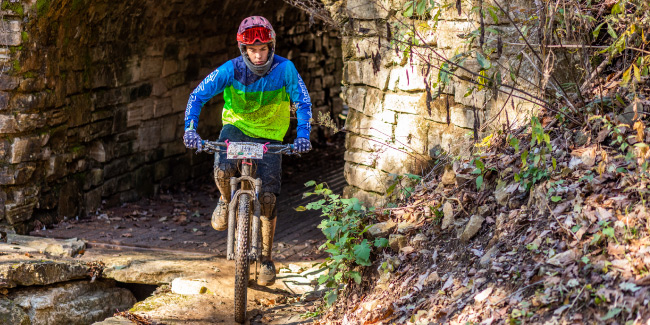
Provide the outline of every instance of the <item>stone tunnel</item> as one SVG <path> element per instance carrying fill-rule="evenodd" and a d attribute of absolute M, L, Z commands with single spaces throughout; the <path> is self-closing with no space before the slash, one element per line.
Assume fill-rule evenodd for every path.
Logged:
<path fill-rule="evenodd" d="M 216 67 L 240 54 L 234 37 L 240 20 L 249 15 L 265 15 L 274 25 L 278 35 L 277 54 L 291 59 L 307 84 L 312 99 L 314 116 L 345 117 L 345 196 L 354 196 L 369 204 L 386 204 L 387 190 L 400 174 L 426 172 L 441 152 L 462 156 L 477 138 L 498 129 L 522 126 L 538 107 L 535 97 L 542 82 L 536 66 L 522 56 L 521 38 L 501 11 L 478 20 L 476 7 L 482 1 L 441 2 L 428 16 L 404 18 L 405 0 L 326 0 L 319 11 L 306 14 L 282 1 L 136 0 L 0 0 L 0 226 L 24 233 L 41 224 L 52 224 L 66 217 L 90 215 L 102 205 L 113 206 L 147 196 L 211 171 L 211 158 L 192 154 L 182 143 L 184 109 L 191 91 Z M 220 129 L 221 96 L 214 97 L 202 111 L 199 132 L 204 138 L 216 138 Z M 486 66 L 493 67 L 504 77 L 501 86 L 490 89 L 478 87 L 475 73 Z M 476 34 L 482 23 L 486 26 L 485 45 L 496 51 L 489 60 L 477 58 L 476 44 L 467 38 Z M 524 19 L 535 12 L 529 0 L 508 1 L 505 11 L 515 19 Z M 463 54 L 463 68 L 442 85 L 439 70 L 445 60 Z M 311 140 L 324 142 L 336 132 L 331 128 L 316 125 Z M 402 50 L 398 45 L 418 33 L 418 45 Z M 513 94 L 513 85 L 524 91 Z"/>
<path fill-rule="evenodd" d="M 184 110 L 190 93 L 216 67 L 239 55 L 235 36 L 240 20 L 251 15 L 263 15 L 272 22 L 278 35 L 276 53 L 292 60 L 309 88 L 315 115 L 320 112 L 334 116 L 341 112 L 341 41 L 336 32 L 310 21 L 310 17 L 280 0 L 248 1 L 175 0 L 171 1 L 47 0 L 30 1 L 2 0 L 0 17 L 0 224 L 21 233 L 30 232 L 35 223 L 50 224 L 62 219 L 91 214 L 102 205 L 112 206 L 156 193 L 168 186 L 211 172 L 212 162 L 208 155 L 193 155 L 182 143 Z M 217 96 L 202 109 L 199 135 L 214 139 L 218 136 L 223 98 Z M 312 136 L 327 136 L 326 130 L 316 130 Z"/>

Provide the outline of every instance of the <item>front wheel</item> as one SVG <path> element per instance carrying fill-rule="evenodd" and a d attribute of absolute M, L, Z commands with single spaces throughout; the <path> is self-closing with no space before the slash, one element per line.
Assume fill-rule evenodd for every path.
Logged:
<path fill-rule="evenodd" d="M 235 260 L 236 264 L 235 277 L 235 321 L 239 323 L 244 323 L 246 316 L 247 292 L 250 270 L 249 254 L 250 222 L 250 196 L 247 194 L 242 194 L 239 198 L 238 212 L 237 217 L 237 243 Z"/>

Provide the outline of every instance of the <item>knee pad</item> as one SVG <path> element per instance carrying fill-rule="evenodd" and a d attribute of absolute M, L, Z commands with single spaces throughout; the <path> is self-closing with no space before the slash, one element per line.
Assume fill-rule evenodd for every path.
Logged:
<path fill-rule="evenodd" d="M 230 164 L 220 164 L 219 166 L 215 167 L 214 172 L 214 176 L 215 182 L 220 191 L 225 199 L 229 202 L 230 200 L 230 178 L 235 176 L 236 172 L 236 168 Z"/>
<path fill-rule="evenodd" d="M 268 192 L 264 192 L 259 197 L 261 208 L 261 219 L 269 221 L 275 219 L 277 215 L 276 210 L 276 198 L 275 194 Z"/>
<path fill-rule="evenodd" d="M 219 182 L 221 180 L 227 180 L 229 185 L 230 178 L 235 176 L 236 170 L 236 168 L 230 164 L 219 164 L 221 165 L 215 167 L 214 171 L 214 175 L 215 181 Z"/>

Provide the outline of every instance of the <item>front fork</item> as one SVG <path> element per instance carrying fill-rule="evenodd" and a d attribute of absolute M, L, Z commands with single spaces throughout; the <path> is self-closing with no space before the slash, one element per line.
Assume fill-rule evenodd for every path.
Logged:
<path fill-rule="evenodd" d="M 231 200 L 229 204 L 227 250 L 227 260 L 234 260 L 236 255 L 234 251 L 236 220 L 239 196 L 246 194 L 250 196 L 253 207 L 253 217 L 251 231 L 252 236 L 249 257 L 250 260 L 259 261 L 261 257 L 261 251 L 262 245 L 260 235 L 260 222 L 261 206 L 259 200 L 259 194 L 261 190 L 262 183 L 261 179 L 255 179 L 249 176 L 250 174 L 247 169 L 250 171 L 250 166 L 242 165 L 243 169 L 241 177 L 233 177 L 230 179 L 231 189 Z M 250 189 L 250 184 L 254 184 L 255 190 Z M 241 189 L 238 190 L 238 186 L 241 182 Z"/>

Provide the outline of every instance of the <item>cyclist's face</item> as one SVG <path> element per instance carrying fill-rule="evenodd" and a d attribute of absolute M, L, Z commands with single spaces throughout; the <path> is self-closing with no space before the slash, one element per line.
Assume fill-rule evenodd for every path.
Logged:
<path fill-rule="evenodd" d="M 260 65 L 264 64 L 268 61 L 269 49 L 268 44 L 264 44 L 260 45 L 250 45 L 246 46 L 246 51 L 248 56 L 252 63 L 256 65 Z"/>

